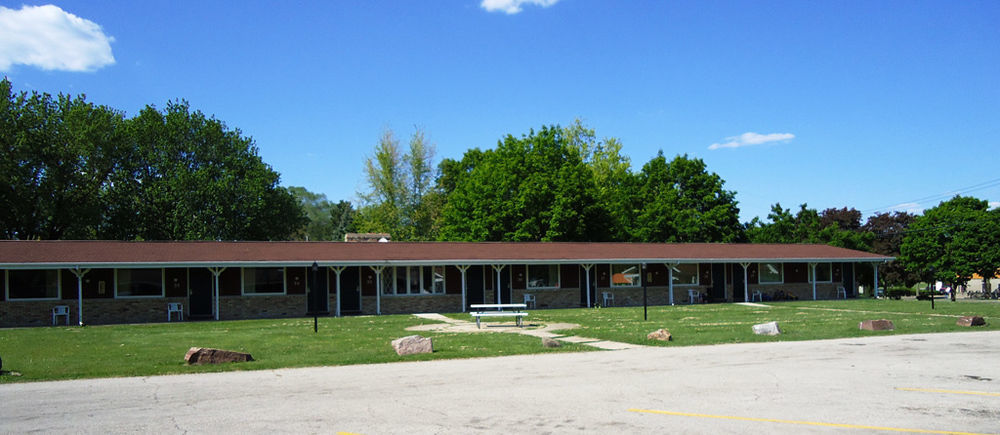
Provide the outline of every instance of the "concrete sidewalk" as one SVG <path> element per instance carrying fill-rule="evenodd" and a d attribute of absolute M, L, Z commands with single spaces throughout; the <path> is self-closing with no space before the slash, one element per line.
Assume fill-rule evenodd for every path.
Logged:
<path fill-rule="evenodd" d="M 564 342 L 584 345 L 606 350 L 620 350 L 644 347 L 640 345 L 576 336 L 570 336 L 553 332 L 557 331 L 578 328 L 578 324 L 564 323 L 543 324 L 540 328 L 531 328 L 517 327 L 513 322 L 495 323 L 483 323 L 483 328 L 478 328 L 474 322 L 450 318 L 437 313 L 421 313 L 414 316 L 443 323 L 417 326 L 406 329 L 413 331 L 456 332 L 465 333 L 491 333 L 495 332 L 523 334 L 540 338 L 549 338 Z"/>

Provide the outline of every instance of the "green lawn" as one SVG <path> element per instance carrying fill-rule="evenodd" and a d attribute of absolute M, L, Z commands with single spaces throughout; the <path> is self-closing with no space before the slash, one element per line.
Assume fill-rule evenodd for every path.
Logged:
<path fill-rule="evenodd" d="M 430 322 L 407 314 L 371 317 L 320 318 L 320 333 L 312 333 L 312 318 L 75 327 L 50 327 L 0 330 L 0 351 L 4 371 L 0 383 L 101 377 L 132 376 L 390 362 L 589 350 L 593 348 L 569 344 L 557 349 L 543 348 L 537 338 L 508 333 L 419 333 L 434 338 L 434 354 L 398 357 L 388 344 L 392 339 L 414 334 L 404 328 Z M 975 314 L 987 318 L 987 325 L 972 330 L 1000 330 L 1000 302 L 938 302 L 932 312 L 928 301 L 867 300 L 767 303 L 765 308 L 730 304 L 649 307 L 649 320 L 643 321 L 643 307 L 586 309 L 530 310 L 527 325 L 562 322 L 582 325 L 562 333 L 647 345 L 675 346 L 787 340 L 806 340 L 893 334 L 964 331 L 971 330 L 954 325 L 958 316 Z M 186 366 L 182 357 L 191 346 L 210 347 L 250 352 L 257 361 L 213 366 Z M 859 321 L 880 318 L 892 319 L 897 330 L 889 332 L 859 331 Z M 750 325 L 777 320 L 784 334 L 777 337 L 755 336 Z M 674 335 L 674 341 L 667 343 L 647 341 L 646 333 L 665 327 Z M 470 321 L 469 314 L 453 313 L 451 317 Z"/>
<path fill-rule="evenodd" d="M 901 334 L 1000 329 L 1000 316 L 1000 302 L 964 302 L 936 301 L 935 310 L 931 310 L 929 301 L 859 299 L 855 300 L 768 302 L 766 308 L 731 304 L 685 305 L 648 307 L 648 321 L 643 321 L 643 307 L 581 309 L 577 310 L 539 310 L 531 312 L 530 320 L 536 323 L 559 322 L 575 323 L 582 326 L 571 333 L 583 336 L 639 344 L 673 346 L 752 342 L 823 339 L 891 334 Z M 881 318 L 892 320 L 896 327 L 895 331 L 872 332 L 859 330 L 860 321 Z M 783 333 L 779 336 L 759 336 L 752 333 L 751 325 L 777 320 Z M 987 325 L 973 328 L 966 328 L 955 325 L 958 316 L 979 315 L 987 319 Z M 673 341 L 666 343 L 647 341 L 646 334 L 659 328 L 666 328 L 672 333 Z"/>
<path fill-rule="evenodd" d="M 577 345 L 566 344 L 562 348 L 550 349 L 542 347 L 538 338 L 508 333 L 464 334 L 405 331 L 406 327 L 432 322 L 409 315 L 319 318 L 319 333 L 313 333 L 313 318 L 94 326 L 80 327 L 49 327 L 0 330 L 0 356 L 3 360 L 3 373 L 0 383 L 26 381 L 170 374 L 391 362 L 588 350 Z M 188 349 L 195 346 L 249 352 L 256 361 L 221 365 L 187 366 L 183 358 Z M 414 334 L 433 338 L 435 353 L 399 357 L 390 346 L 390 340 Z M 8 372 L 18 372 L 22 376 L 13 376 Z"/>

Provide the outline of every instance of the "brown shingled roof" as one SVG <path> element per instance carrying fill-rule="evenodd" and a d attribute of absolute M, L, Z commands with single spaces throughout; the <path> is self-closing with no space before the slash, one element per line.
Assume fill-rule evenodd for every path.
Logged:
<path fill-rule="evenodd" d="M 82 267 L 143 265 L 176 266 L 199 265 L 261 265 L 265 264 L 306 265 L 318 262 L 322 265 L 381 264 L 488 264 L 555 263 L 669 262 L 841 261 L 860 262 L 883 262 L 893 258 L 875 254 L 825 245 L 803 244 L 708 244 L 620 243 L 490 242 L 399 242 L 377 243 L 313 242 L 138 242 L 105 241 L 0 241 L 0 268 L 56 266 L 69 267 L 78 265 Z"/>

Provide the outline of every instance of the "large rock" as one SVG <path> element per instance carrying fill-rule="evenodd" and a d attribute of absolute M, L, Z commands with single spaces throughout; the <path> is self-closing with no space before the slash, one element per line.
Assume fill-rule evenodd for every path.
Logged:
<path fill-rule="evenodd" d="M 647 334 L 647 339 L 652 340 L 668 341 L 672 340 L 672 334 L 667 330 L 662 328 Z"/>
<path fill-rule="evenodd" d="M 877 331 L 886 330 L 894 330 L 894 325 L 892 321 L 885 319 L 878 319 L 876 320 L 866 320 L 861 322 L 859 326 L 861 330 Z"/>
<path fill-rule="evenodd" d="M 227 363 L 232 362 L 241 362 L 254 361 L 251 355 L 247 353 L 208 348 L 191 347 L 184 358 L 187 363 L 191 365 Z"/>
<path fill-rule="evenodd" d="M 417 335 L 409 336 L 397 339 L 391 342 L 393 348 L 399 356 L 403 356 L 412 354 L 429 353 L 433 353 L 433 347 L 431 338 L 427 338 Z"/>
<path fill-rule="evenodd" d="M 956 324 L 959 326 L 969 327 L 974 326 L 980 326 L 985 325 L 985 319 L 980 316 L 966 316 L 959 318 Z"/>
<path fill-rule="evenodd" d="M 542 337 L 542 343 L 543 347 L 550 348 L 558 348 L 562 346 L 562 344 L 558 341 L 554 339 L 547 337 Z"/>
<path fill-rule="evenodd" d="M 758 335 L 768 335 L 773 336 L 782 334 L 777 322 L 773 321 L 771 322 L 754 325 L 752 327 L 754 333 Z"/>

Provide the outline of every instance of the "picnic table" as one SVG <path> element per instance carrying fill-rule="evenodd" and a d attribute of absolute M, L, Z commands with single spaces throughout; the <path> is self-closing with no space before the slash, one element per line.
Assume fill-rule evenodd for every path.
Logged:
<path fill-rule="evenodd" d="M 477 328 L 481 328 L 481 319 L 484 317 L 515 317 L 517 327 L 523 327 L 522 319 L 529 314 L 525 310 L 527 305 L 523 303 L 513 303 L 511 304 L 473 304 L 469 307 L 476 311 L 470 312 L 470 315 L 475 318 Z"/>

